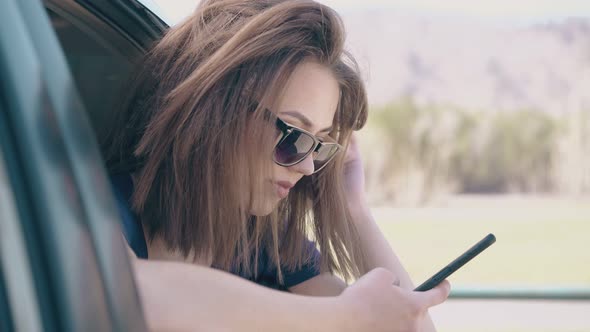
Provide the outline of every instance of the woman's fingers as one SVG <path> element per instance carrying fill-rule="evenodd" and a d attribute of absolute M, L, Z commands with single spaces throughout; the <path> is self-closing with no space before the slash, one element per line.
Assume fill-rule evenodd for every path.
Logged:
<path fill-rule="evenodd" d="M 419 301 L 420 306 L 426 309 L 439 304 L 443 303 L 449 296 L 451 287 L 449 281 L 445 280 L 435 287 L 427 291 L 421 292 L 414 292 L 416 296 L 416 300 Z"/>

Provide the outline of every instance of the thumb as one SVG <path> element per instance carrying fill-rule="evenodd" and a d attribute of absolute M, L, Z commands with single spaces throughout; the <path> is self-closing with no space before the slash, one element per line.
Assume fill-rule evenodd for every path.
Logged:
<path fill-rule="evenodd" d="M 445 280 L 438 285 L 430 290 L 423 292 L 414 292 L 421 306 L 426 309 L 439 304 L 443 303 L 449 296 L 451 287 L 449 281 Z"/>

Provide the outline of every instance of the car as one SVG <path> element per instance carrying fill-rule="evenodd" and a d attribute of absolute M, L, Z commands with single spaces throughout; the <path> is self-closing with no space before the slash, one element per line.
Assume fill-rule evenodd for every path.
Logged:
<path fill-rule="evenodd" d="M 133 0 L 98 1 L 78 0 L 3 0 L 0 15 L 0 185 L 0 331 L 144 331 L 146 325 L 119 224 L 119 216 L 97 143 L 107 126 L 111 115 L 108 111 L 135 62 L 166 29 L 168 25 L 141 3 Z"/>

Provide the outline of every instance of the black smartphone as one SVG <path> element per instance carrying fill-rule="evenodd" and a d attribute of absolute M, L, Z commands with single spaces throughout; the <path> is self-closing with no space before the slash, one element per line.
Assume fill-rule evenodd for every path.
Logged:
<path fill-rule="evenodd" d="M 490 233 L 460 256 L 443 268 L 438 272 L 419 286 L 415 288 L 415 291 L 426 291 L 431 289 L 437 286 L 441 282 L 487 248 L 497 240 L 494 235 Z"/>

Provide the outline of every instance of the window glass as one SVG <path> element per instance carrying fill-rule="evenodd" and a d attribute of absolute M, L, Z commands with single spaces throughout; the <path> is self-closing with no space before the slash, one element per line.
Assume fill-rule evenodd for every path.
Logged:
<path fill-rule="evenodd" d="M 17 213 L 16 200 L 12 185 L 19 180 L 15 174 L 9 178 L 2 147 L 0 144 L 0 331 L 11 331 L 13 327 L 20 331 L 41 331 L 39 311 L 30 263 L 20 218 Z M 7 130 L 1 105 L 0 106 L 0 138 L 6 148 L 7 138 Z"/>
<path fill-rule="evenodd" d="M 0 331 L 4 331 L 9 332 L 13 331 L 12 316 L 10 306 L 8 301 L 8 297 L 4 280 L 4 276 L 3 274 L 2 267 L 0 264 Z M 0 202 L 0 208 L 2 207 Z"/>
<path fill-rule="evenodd" d="M 112 110 L 116 101 L 120 96 L 121 87 L 131 70 L 131 59 L 125 54 L 124 50 L 119 51 L 114 49 L 107 38 L 108 33 L 97 33 L 94 29 L 98 29 L 98 23 L 88 20 L 88 27 L 81 23 L 75 24 L 71 20 L 50 10 L 48 13 L 67 59 L 68 65 L 74 78 L 79 93 L 88 114 L 93 127 L 98 137 L 102 137 L 105 130 L 109 128 L 108 124 L 114 114 Z"/>

